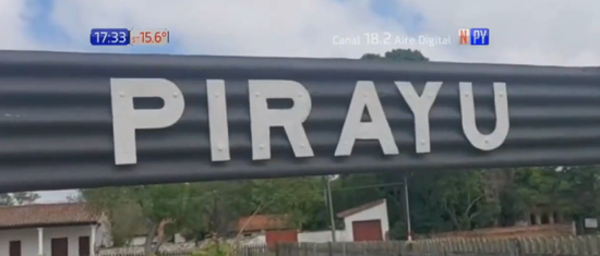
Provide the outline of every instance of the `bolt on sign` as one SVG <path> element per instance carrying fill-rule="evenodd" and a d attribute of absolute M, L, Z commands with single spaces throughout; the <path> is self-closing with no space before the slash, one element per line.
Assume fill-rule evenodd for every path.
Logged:
<path fill-rule="evenodd" d="M 600 140 L 600 73 L 598 68 L 582 68 L 421 62 L 417 63 L 401 63 L 354 60 L 128 55 L 0 51 L 0 192 L 235 179 L 266 178 L 387 171 L 392 172 L 553 165 L 599 164 Z"/>

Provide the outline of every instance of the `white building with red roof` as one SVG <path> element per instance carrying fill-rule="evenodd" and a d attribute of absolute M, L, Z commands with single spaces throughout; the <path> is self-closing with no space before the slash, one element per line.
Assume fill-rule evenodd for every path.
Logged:
<path fill-rule="evenodd" d="M 0 256 L 70 256 L 74 255 L 85 256 L 95 256 L 98 248 L 109 241 L 106 222 L 104 216 L 91 209 L 82 203 L 63 203 L 59 204 L 38 204 L 19 206 L 8 206 L 0 207 Z"/>

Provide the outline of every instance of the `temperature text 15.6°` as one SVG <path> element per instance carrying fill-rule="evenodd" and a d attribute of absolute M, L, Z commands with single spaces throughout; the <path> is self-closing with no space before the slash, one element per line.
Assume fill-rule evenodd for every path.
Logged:
<path fill-rule="evenodd" d="M 150 29 L 142 30 L 134 29 L 130 31 L 130 45 L 165 45 L 169 43 L 169 31 L 166 29 Z"/>

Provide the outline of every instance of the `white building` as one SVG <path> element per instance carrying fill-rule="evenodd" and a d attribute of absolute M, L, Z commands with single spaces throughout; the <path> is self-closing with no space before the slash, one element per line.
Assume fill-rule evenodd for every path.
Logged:
<path fill-rule="evenodd" d="M 337 214 L 337 217 L 344 219 L 345 229 L 343 233 L 346 241 L 352 241 L 356 242 L 363 241 L 381 241 L 386 240 L 386 236 L 389 230 L 389 223 L 387 211 L 387 204 L 385 198 L 362 205 L 346 210 Z M 345 241 L 341 239 L 336 239 L 339 241 Z"/>
<path fill-rule="evenodd" d="M 110 241 L 102 215 L 90 210 L 85 204 L 77 203 L 63 203 L 61 204 L 37 204 L 21 206 L 10 206 L 0 207 L 0 256 L 95 256 L 99 246 Z"/>

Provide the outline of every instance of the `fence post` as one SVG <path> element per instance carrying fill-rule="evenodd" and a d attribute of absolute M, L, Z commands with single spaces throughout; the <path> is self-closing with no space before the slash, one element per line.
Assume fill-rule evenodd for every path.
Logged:
<path fill-rule="evenodd" d="M 333 256 L 333 244 L 332 242 L 328 242 L 328 254 L 329 256 Z"/>
<path fill-rule="evenodd" d="M 307 245 L 308 244 L 302 243 L 298 243 L 300 246 L 301 251 L 303 252 L 302 254 L 303 256 L 307 256 L 311 255 L 309 253 L 309 249 Z"/>
<path fill-rule="evenodd" d="M 510 242 L 510 247 L 512 250 L 511 255 L 514 256 L 520 256 L 521 254 L 521 244 L 519 240 L 520 239 L 513 239 L 511 243 Z"/>

